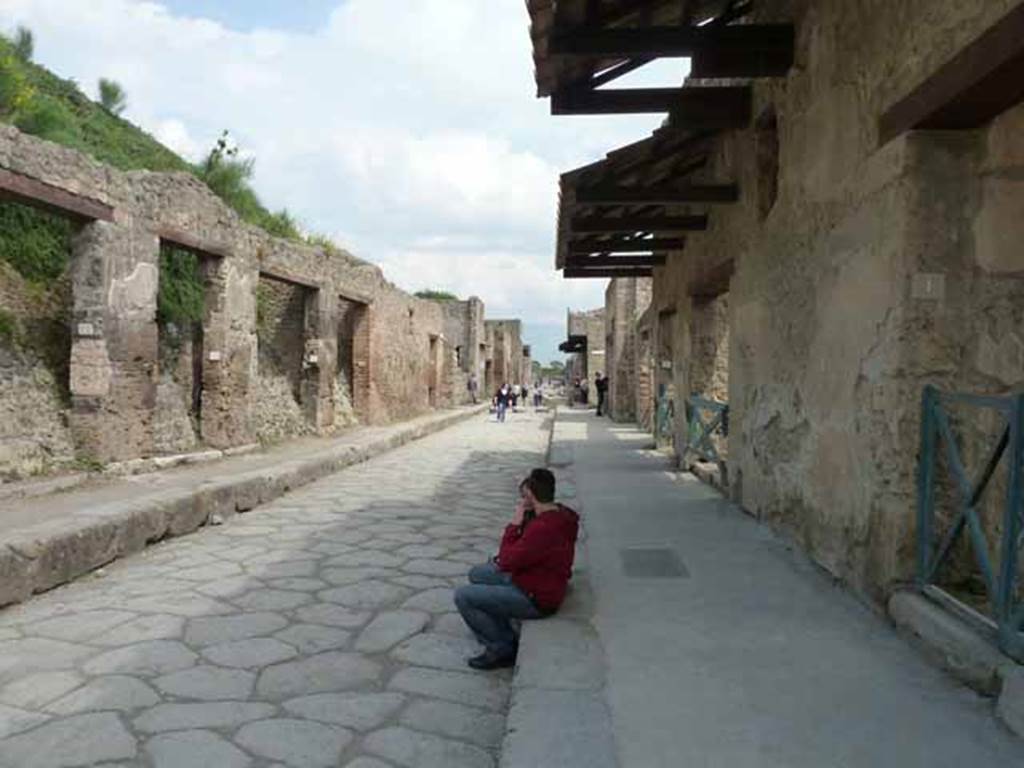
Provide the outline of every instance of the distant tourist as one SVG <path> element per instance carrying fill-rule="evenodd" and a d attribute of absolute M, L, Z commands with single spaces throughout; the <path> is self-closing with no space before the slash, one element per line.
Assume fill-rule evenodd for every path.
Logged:
<path fill-rule="evenodd" d="M 589 386 L 587 380 L 584 378 L 580 380 L 580 392 L 581 404 L 585 406 L 589 404 Z"/>
<path fill-rule="evenodd" d="M 533 404 L 535 409 L 541 408 L 543 404 L 543 395 L 540 387 L 535 387 L 533 391 Z"/>
<path fill-rule="evenodd" d="M 598 372 L 595 377 L 595 387 L 597 394 L 597 405 L 596 416 L 606 415 L 606 398 L 608 386 L 608 380 L 606 376 L 602 376 L 601 372 Z"/>
<path fill-rule="evenodd" d="M 517 407 L 521 392 L 521 386 L 517 383 L 512 386 L 511 405 L 514 411 Z"/>
<path fill-rule="evenodd" d="M 467 382 L 467 386 L 471 399 L 472 404 L 477 404 L 478 400 L 477 396 L 478 388 L 478 383 L 476 375 L 472 373 Z"/>
<path fill-rule="evenodd" d="M 563 602 L 571 575 L 580 516 L 572 509 L 554 502 L 555 477 L 548 469 L 534 469 L 519 487 L 520 498 L 511 521 L 505 528 L 498 555 L 487 563 L 473 567 L 468 574 L 469 584 L 461 586 L 455 592 L 455 604 L 463 619 L 484 647 L 482 653 L 468 660 L 469 667 L 485 670 L 514 666 L 518 647 L 518 634 L 511 620 L 537 619 L 553 614 Z"/>
<path fill-rule="evenodd" d="M 512 391 L 508 384 L 504 382 L 495 395 L 494 402 L 496 408 L 497 418 L 497 422 L 505 422 L 506 418 L 506 413 L 512 398 Z"/>

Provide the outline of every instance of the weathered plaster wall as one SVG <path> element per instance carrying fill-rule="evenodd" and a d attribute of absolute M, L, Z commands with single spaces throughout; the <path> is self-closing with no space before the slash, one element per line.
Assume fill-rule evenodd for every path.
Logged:
<path fill-rule="evenodd" d="M 974 4 L 922 0 L 885 4 L 864 1 L 782 2 L 759 3 L 758 20 L 796 20 L 798 27 L 797 65 L 787 79 L 755 83 L 755 117 L 776 111 L 779 153 L 776 201 L 768 209 L 762 200 L 775 181 L 757 147 L 770 142 L 753 127 L 722 139 L 705 169 L 693 179 L 739 182 L 742 202 L 713 210 L 709 232 L 689 239 L 685 258 L 676 254 L 655 276 L 656 348 L 670 351 L 673 371 L 660 382 L 686 394 L 703 381 L 694 375 L 694 325 L 702 320 L 693 300 L 721 264 L 733 260 L 736 272 L 728 286 L 729 345 L 730 473 L 733 494 L 752 512 L 792 532 L 824 567 L 874 595 L 911 574 L 915 470 L 921 388 L 927 383 L 973 392 L 1004 393 L 1024 384 L 1024 357 L 1018 352 L 1024 331 L 1024 254 L 1015 247 L 1023 237 L 1024 106 L 1004 116 L 988 129 L 971 133 L 914 134 L 878 147 L 877 117 L 1015 4 L 1009 0 Z M 675 439 L 682 437 L 682 409 L 676 408 Z"/>
<path fill-rule="evenodd" d="M 294 399 L 300 407 L 304 425 L 318 432 L 330 432 L 350 416 L 334 417 L 346 398 L 337 394 L 339 312 L 344 299 L 362 307 L 355 328 L 351 408 L 360 421 L 376 423 L 415 416 L 455 395 L 445 376 L 447 348 L 442 313 L 436 303 L 415 299 L 386 282 L 380 269 L 339 250 L 318 248 L 274 238 L 242 221 L 190 174 L 122 173 L 74 151 L 21 134 L 11 126 L 0 127 L 0 168 L 112 206 L 114 221 L 85 223 L 73 240 L 69 423 L 75 445 L 90 456 L 107 461 L 143 456 L 184 445 L 188 438 L 181 419 L 183 392 L 173 392 L 162 366 L 155 315 L 161 240 L 202 254 L 206 292 L 201 369 L 202 388 L 198 440 L 218 448 L 252 443 L 259 433 L 268 398 Z M 287 385 L 269 394 L 261 390 L 256 298 L 261 276 L 300 286 L 305 305 L 303 332 L 290 323 L 286 331 L 293 344 L 277 344 L 279 355 L 287 356 Z M 165 358 L 163 367 L 180 368 L 179 363 Z"/>
<path fill-rule="evenodd" d="M 496 391 L 504 382 L 511 386 L 517 383 L 521 384 L 523 380 L 523 347 L 521 335 L 521 320 L 485 320 L 486 335 L 492 355 L 493 367 L 493 386 Z"/>

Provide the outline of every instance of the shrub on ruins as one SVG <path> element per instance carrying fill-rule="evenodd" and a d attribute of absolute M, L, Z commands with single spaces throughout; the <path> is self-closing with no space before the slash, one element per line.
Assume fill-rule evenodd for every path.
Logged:
<path fill-rule="evenodd" d="M 459 301 L 458 296 L 447 291 L 434 289 L 426 289 L 415 292 L 415 296 L 422 299 L 436 301 Z"/>
<path fill-rule="evenodd" d="M 105 78 L 100 78 L 98 82 L 98 90 L 100 98 L 100 103 L 107 112 L 116 115 L 120 115 L 126 109 L 127 103 L 127 96 L 122 86 L 115 81 Z"/>

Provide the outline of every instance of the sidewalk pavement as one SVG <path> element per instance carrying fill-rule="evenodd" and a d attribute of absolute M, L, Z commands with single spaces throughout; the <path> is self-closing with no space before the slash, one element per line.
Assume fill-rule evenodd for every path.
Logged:
<path fill-rule="evenodd" d="M 668 472 L 663 459 L 647 449 L 651 437 L 632 428 L 596 418 L 592 412 L 562 411 L 558 415 L 550 459 L 583 511 L 586 539 L 574 599 L 557 618 L 525 625 L 502 767 L 524 766 L 539 755 L 550 754 L 545 767 L 585 765 L 630 768 L 784 768 L 1024 765 L 1024 745 L 993 716 L 993 705 L 930 666 L 889 624 L 831 581 L 795 549 L 693 477 Z M 557 648 L 557 637 L 574 638 L 572 651 Z M 601 742 L 602 721 L 612 736 Z"/>
<path fill-rule="evenodd" d="M 114 479 L 102 478 L 68 492 L 0 502 L 0 606 L 24 600 L 32 594 L 57 586 L 162 538 L 187 533 L 207 523 L 217 523 L 238 512 L 244 512 L 276 498 L 287 491 L 484 412 L 486 406 L 469 406 L 444 410 L 393 425 L 356 428 L 335 438 L 306 438 L 278 445 L 262 452 L 235 456 L 221 461 Z"/>

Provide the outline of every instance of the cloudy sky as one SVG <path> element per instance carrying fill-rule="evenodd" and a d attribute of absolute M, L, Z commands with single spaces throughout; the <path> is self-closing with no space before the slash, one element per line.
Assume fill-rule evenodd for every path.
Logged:
<path fill-rule="evenodd" d="M 644 137 L 660 122 L 660 117 L 551 117 L 547 100 L 536 99 L 524 0 L 0 0 L 0 22 L 7 30 L 23 23 L 35 32 L 36 60 L 94 95 L 98 77 L 117 79 L 128 93 L 127 117 L 191 160 L 203 155 L 223 129 L 229 129 L 242 150 L 256 157 L 255 187 L 269 208 L 287 207 L 308 230 L 326 233 L 359 256 L 381 265 L 389 279 L 410 291 L 431 287 L 483 298 L 489 317 L 521 317 L 536 359 L 553 360 L 565 331 L 565 311 L 602 305 L 605 281 L 563 281 L 552 268 L 558 173 L 601 157 L 613 147 Z M 680 82 L 682 63 L 676 62 L 637 76 L 644 84 Z"/>

